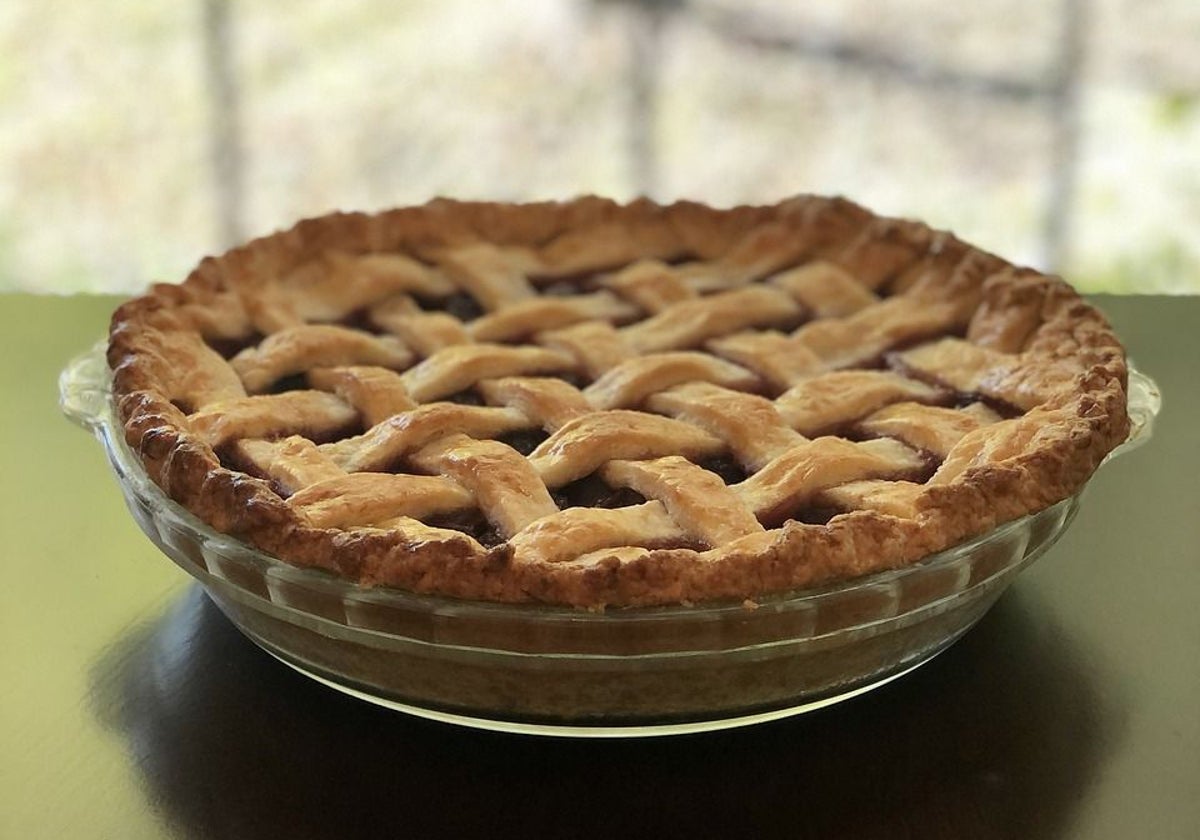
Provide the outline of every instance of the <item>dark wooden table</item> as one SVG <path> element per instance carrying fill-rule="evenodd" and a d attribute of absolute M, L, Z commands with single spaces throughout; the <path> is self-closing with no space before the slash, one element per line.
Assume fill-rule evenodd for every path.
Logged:
<path fill-rule="evenodd" d="M 483 733 L 414 719 L 340 695 L 285 668 L 239 635 L 188 578 L 148 543 L 126 512 L 97 443 L 57 415 L 55 376 L 68 359 L 101 335 L 113 298 L 0 297 L 3 335 L 3 531 L 8 547 L 0 599 L 3 644 L 0 667 L 0 838 L 292 838 L 370 836 L 657 836 L 963 838 L 1200 838 L 1200 592 L 1200 298 L 1100 298 L 1139 365 L 1162 385 L 1166 405 L 1150 445 L 1106 467 L 1090 487 L 1075 525 L 959 644 L 907 677 L 844 704 L 781 722 L 704 735 L 624 741 L 575 741 Z"/>

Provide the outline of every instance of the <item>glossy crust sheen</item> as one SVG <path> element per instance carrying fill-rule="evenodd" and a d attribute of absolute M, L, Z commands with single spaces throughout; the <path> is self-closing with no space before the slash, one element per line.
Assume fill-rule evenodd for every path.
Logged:
<path fill-rule="evenodd" d="M 159 285 L 119 308 L 112 321 L 108 359 L 114 374 L 114 394 L 129 445 L 140 455 L 150 477 L 177 501 L 214 527 L 296 565 L 322 568 L 365 585 L 384 585 L 454 597 L 512 602 L 535 601 L 591 607 L 642 605 L 752 598 L 901 566 L 1077 493 L 1102 460 L 1127 434 L 1125 353 L 1104 318 L 1062 281 L 1011 265 L 915 222 L 881 219 L 845 200 L 802 197 L 773 206 L 717 210 L 686 202 L 663 207 L 643 200 L 625 206 L 593 197 L 562 203 L 515 205 L 441 201 L 377 215 L 339 214 L 311 220 L 202 262 L 181 285 Z M 894 295 L 919 276 L 946 284 L 948 300 L 968 305 L 966 341 L 1004 353 L 1021 352 L 1028 363 L 1013 374 L 1012 393 L 1050 394 L 1034 404 L 1036 428 L 1021 438 L 1020 447 L 998 459 L 978 458 L 947 482 L 904 488 L 858 483 L 832 495 L 836 504 L 853 495 L 859 508 L 816 526 L 794 522 L 709 553 L 686 549 L 597 553 L 580 562 L 517 561 L 508 542 L 486 551 L 468 539 L 409 540 L 395 530 L 312 528 L 265 481 L 222 466 L 212 447 L 193 432 L 163 385 L 170 366 L 182 363 L 171 336 L 197 330 L 212 344 L 253 333 L 254 312 L 237 303 L 266 276 L 279 277 L 334 248 L 348 253 L 398 252 L 420 257 L 441 247 L 475 241 L 535 247 L 554 260 L 556 248 L 580 248 L 571 235 L 600 237 L 617 265 L 638 256 L 717 259 L 760 227 L 769 234 L 795 237 L 806 258 L 821 258 L 861 276 L 874 274 L 873 287 Z"/>

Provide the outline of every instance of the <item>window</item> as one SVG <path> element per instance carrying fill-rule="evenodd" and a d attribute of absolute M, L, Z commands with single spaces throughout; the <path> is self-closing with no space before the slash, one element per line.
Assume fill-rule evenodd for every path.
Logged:
<path fill-rule="evenodd" d="M 0 289 L 133 291 L 156 279 L 178 280 L 202 255 L 330 209 L 375 209 L 434 197 L 539 199 L 594 192 L 616 197 L 695 198 L 719 203 L 772 202 L 795 192 L 839 192 L 884 213 L 916 216 L 1018 262 L 1060 271 L 1085 291 L 1200 292 L 1200 57 L 1200 7 L 1188 0 L 1064 0 L 946 4 L 928 0 L 851 0 L 833 5 L 726 0 L 525 0 L 500 6 L 465 0 L 126 3 L 115 5 L 65 0 L 54 4 L 8 4 L 0 17 Z"/>

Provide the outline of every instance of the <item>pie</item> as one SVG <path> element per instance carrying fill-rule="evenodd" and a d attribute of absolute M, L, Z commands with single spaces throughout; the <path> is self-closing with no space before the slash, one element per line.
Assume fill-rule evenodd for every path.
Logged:
<path fill-rule="evenodd" d="M 1075 494 L 1128 431 L 1125 353 L 1103 316 L 1060 279 L 1019 267 L 917 222 L 879 217 L 846 199 L 802 196 L 773 205 L 715 209 L 694 202 L 621 204 L 594 197 L 526 205 L 445 201 L 373 214 L 331 214 L 203 260 L 180 285 L 158 284 L 114 313 L 108 350 L 115 403 L 128 443 L 160 488 L 204 522 L 290 564 L 324 570 L 352 582 L 466 599 L 601 607 L 748 600 L 900 567 Z"/>

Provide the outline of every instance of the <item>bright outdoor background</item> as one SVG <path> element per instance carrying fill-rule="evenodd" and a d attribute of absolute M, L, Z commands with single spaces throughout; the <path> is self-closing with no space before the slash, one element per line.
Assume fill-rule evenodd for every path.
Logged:
<path fill-rule="evenodd" d="M 544 199 L 599 192 L 622 200 L 643 193 L 664 201 L 683 196 L 717 203 L 770 202 L 797 192 L 841 193 L 884 213 L 919 217 L 1014 260 L 1057 271 L 1087 291 L 1200 292 L 1200 4 L 1192 0 L 992 0 L 951 4 L 934 0 L 845 0 L 807 3 L 724 0 L 258 0 L 99 3 L 89 0 L 11 0 L 0 4 L 0 289 L 133 291 L 156 279 L 178 280 L 203 255 L 331 209 L 374 209 L 446 195 L 463 198 Z"/>

